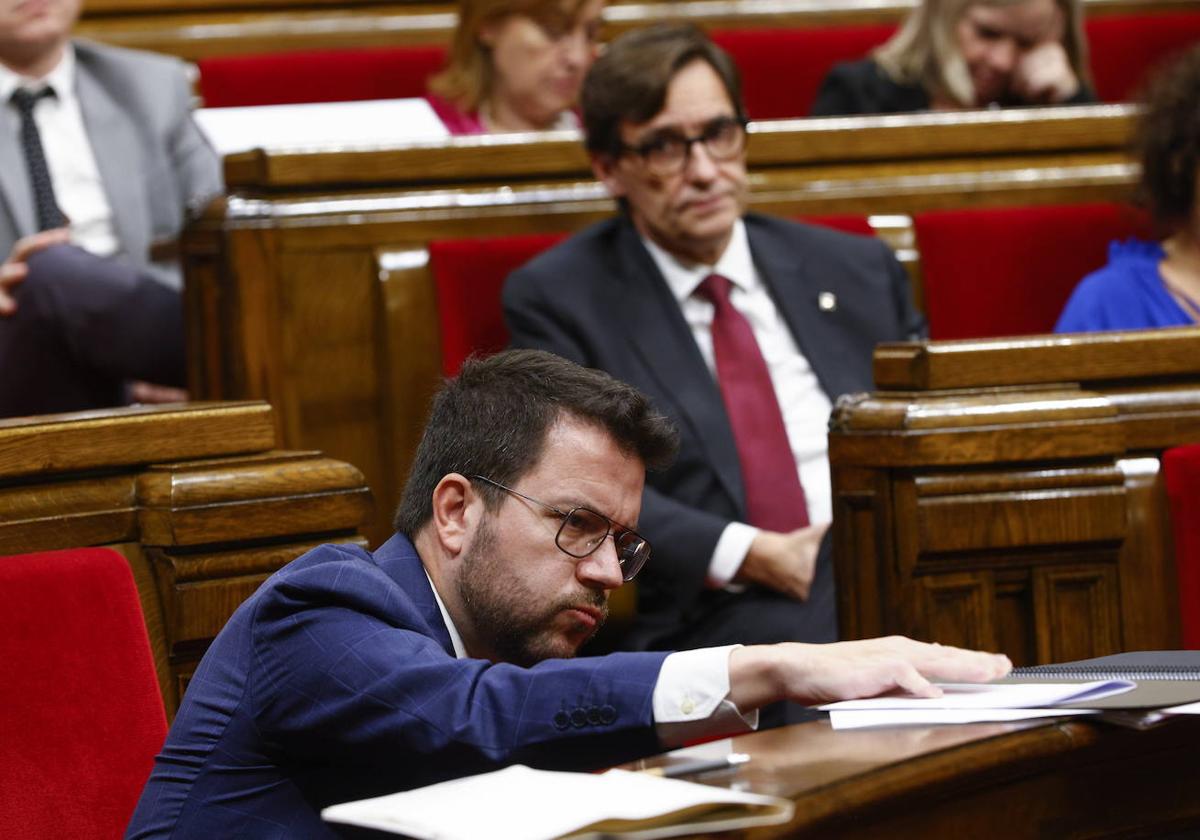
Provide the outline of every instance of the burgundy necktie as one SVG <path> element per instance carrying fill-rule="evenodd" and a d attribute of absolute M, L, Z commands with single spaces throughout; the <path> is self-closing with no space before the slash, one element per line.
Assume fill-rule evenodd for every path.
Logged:
<path fill-rule="evenodd" d="M 715 310 L 711 329 L 717 376 L 731 426 L 741 466 L 749 524 L 772 531 L 786 532 L 809 524 L 804 492 L 797 473 L 795 460 L 787 437 L 785 425 L 767 367 L 749 322 L 730 302 L 731 280 L 714 274 L 704 278 L 696 292 L 712 303 Z"/>

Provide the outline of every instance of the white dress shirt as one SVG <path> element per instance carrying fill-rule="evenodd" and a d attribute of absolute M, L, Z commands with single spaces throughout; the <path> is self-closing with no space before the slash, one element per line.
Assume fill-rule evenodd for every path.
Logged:
<path fill-rule="evenodd" d="M 714 313 L 713 304 L 694 293 L 703 279 L 714 272 L 731 280 L 731 303 L 749 322 L 766 363 L 786 427 L 787 436 L 805 493 L 810 524 L 832 521 L 832 498 L 827 447 L 827 427 L 832 405 L 775 304 L 754 263 L 743 220 L 736 221 L 731 240 L 715 266 L 686 264 L 645 237 L 641 238 L 671 290 L 711 372 L 716 376 L 711 327 Z M 758 530 L 746 524 L 733 522 L 723 531 L 709 564 L 709 584 L 716 587 L 727 585 L 739 569 Z"/>
<path fill-rule="evenodd" d="M 85 128 L 82 112 L 76 89 L 75 56 L 73 47 L 69 43 L 59 64 L 42 79 L 24 78 L 0 64 L 0 103 L 9 108 L 16 108 L 9 102 L 13 92 L 20 86 L 35 92 L 48 85 L 54 89 L 55 96 L 41 98 L 35 105 L 34 114 L 57 203 L 69 221 L 72 242 L 97 256 L 111 256 L 121 248 L 114 229 L 112 210 L 104 190 L 95 156 Z"/>
<path fill-rule="evenodd" d="M 664 747 L 672 748 L 702 739 L 751 731 L 758 726 L 758 710 L 743 714 L 728 697 L 730 689 L 729 655 L 738 645 L 670 653 L 664 661 L 651 699 L 657 736 Z M 456 659 L 468 658 L 460 635 L 431 578 L 425 573 L 451 639 Z"/>

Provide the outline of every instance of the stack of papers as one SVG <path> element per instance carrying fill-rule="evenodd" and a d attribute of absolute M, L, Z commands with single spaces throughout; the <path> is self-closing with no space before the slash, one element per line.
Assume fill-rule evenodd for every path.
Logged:
<path fill-rule="evenodd" d="M 517 764 L 496 772 L 454 780 L 410 791 L 328 807 L 321 812 L 326 821 L 437 840 L 549 840 L 561 837 L 595 837 L 616 834 L 643 840 L 787 822 L 795 810 L 791 801 L 617 769 L 598 774 L 541 771 Z"/>
<path fill-rule="evenodd" d="M 942 684 L 943 696 L 939 698 L 915 698 L 907 696 L 891 696 L 831 703 L 819 708 L 830 713 L 831 724 L 835 730 L 883 726 L 1010 721 L 1042 717 L 1093 713 L 1085 704 L 1131 691 L 1137 684 L 1129 680 L 1101 680 L 1081 683 L 977 684 Z"/>

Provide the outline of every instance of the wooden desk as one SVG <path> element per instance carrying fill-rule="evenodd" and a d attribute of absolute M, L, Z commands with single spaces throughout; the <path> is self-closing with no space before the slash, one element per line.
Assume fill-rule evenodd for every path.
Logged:
<path fill-rule="evenodd" d="M 379 505 L 369 538 L 382 541 L 424 419 L 425 407 L 441 376 L 436 311 L 426 248 L 428 241 L 447 238 L 574 230 L 614 213 L 614 205 L 587 171 L 576 133 L 538 137 L 459 138 L 444 144 L 361 151 L 259 152 L 232 158 L 226 167 L 233 193 L 189 231 L 185 243 L 192 393 L 207 399 L 265 399 L 276 407 L 280 439 L 289 446 L 319 449 L 362 469 Z M 753 208 L 788 216 L 835 213 L 899 214 L 944 207 L 1122 200 L 1137 177 L 1123 150 L 1133 112 L 1128 106 L 755 123 L 749 149 Z"/>
<path fill-rule="evenodd" d="M 361 540 L 357 535 L 371 508 L 370 494 L 356 468 L 314 452 L 277 451 L 272 409 L 262 402 L 117 409 L 0 421 L 0 554 L 101 545 L 115 548 L 129 560 L 139 592 L 168 717 L 173 717 L 186 684 L 209 643 L 233 612 L 272 572 L 317 544 Z"/>
<path fill-rule="evenodd" d="M 875 354 L 876 393 L 845 398 L 836 406 L 829 439 L 835 503 L 834 534 L 842 635 L 852 638 L 894 633 L 1007 652 L 1017 664 L 1075 660 L 1125 650 L 1178 648 L 1179 605 L 1168 513 L 1158 464 L 1163 449 L 1200 440 L 1200 328 L 1143 332 L 881 345 Z"/>
<path fill-rule="evenodd" d="M 714 837 L 781 838 L 992 838 L 1068 838 L 1194 836 L 1186 829 L 1200 830 L 1200 764 L 1194 760 L 1200 745 L 1200 718 L 1182 716 L 1144 733 L 1076 719 L 1055 723 L 1029 722 L 835 732 L 823 721 L 731 738 L 730 750 L 751 754 L 751 761 L 732 771 L 700 778 L 708 783 L 793 799 L 797 811 L 791 824 Z M 661 756 L 632 766 L 654 766 L 670 761 Z"/>

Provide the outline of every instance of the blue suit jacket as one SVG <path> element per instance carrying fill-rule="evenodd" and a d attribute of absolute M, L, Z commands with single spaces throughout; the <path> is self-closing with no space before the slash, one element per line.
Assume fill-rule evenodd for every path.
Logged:
<path fill-rule="evenodd" d="M 206 837 L 304 838 L 334 836 L 317 814 L 328 804 L 400 790 L 519 762 L 541 767 L 589 769 L 628 760 L 658 749 L 652 718 L 652 694 L 665 654 L 626 654 L 543 662 L 529 669 L 456 657 L 419 557 L 409 540 L 398 534 L 373 554 L 353 546 L 320 546 L 278 572 L 235 612 L 200 664 L 131 822 L 127 837 Z"/>

